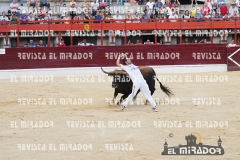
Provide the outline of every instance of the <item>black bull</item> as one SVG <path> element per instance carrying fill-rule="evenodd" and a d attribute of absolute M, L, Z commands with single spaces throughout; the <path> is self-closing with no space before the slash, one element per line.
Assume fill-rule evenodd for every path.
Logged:
<path fill-rule="evenodd" d="M 113 78 L 112 87 L 115 88 L 114 96 L 113 101 L 114 101 L 118 94 L 118 93 L 122 93 L 123 95 L 120 100 L 117 104 L 121 104 L 124 99 L 128 97 L 128 95 L 132 93 L 132 87 L 133 83 L 126 72 L 122 70 L 116 70 L 109 72 L 104 71 L 102 68 L 101 68 L 104 73 L 108 74 L 108 76 L 113 76 Z M 160 86 L 161 90 L 169 97 L 174 94 L 172 92 L 168 87 L 163 86 L 161 82 L 157 79 L 155 71 L 152 68 L 143 66 L 145 67 L 139 67 L 140 70 L 149 87 L 150 92 L 151 90 L 151 94 L 152 96 L 155 90 L 155 77 L 160 84 Z M 136 95 L 133 99 L 134 100 L 135 100 L 137 95 L 140 91 L 139 89 Z M 146 102 L 147 104 L 147 101 Z"/>

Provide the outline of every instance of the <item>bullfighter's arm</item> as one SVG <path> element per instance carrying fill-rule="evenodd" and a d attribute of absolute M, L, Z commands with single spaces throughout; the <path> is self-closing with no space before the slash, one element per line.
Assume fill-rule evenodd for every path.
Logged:
<path fill-rule="evenodd" d="M 120 61 L 121 55 L 119 55 L 118 60 L 117 58 L 116 64 L 119 68 L 120 66 Z"/>

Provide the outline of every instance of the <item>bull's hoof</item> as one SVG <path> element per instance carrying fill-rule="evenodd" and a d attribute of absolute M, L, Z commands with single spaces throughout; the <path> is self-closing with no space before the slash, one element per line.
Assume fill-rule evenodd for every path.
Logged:
<path fill-rule="evenodd" d="M 145 105 L 148 105 L 148 100 L 146 100 Z"/>
<path fill-rule="evenodd" d="M 108 104 L 109 105 L 111 106 L 114 105 L 114 101 L 109 101 Z"/>
<path fill-rule="evenodd" d="M 135 101 L 137 98 L 138 97 L 133 97 L 133 101 Z"/>

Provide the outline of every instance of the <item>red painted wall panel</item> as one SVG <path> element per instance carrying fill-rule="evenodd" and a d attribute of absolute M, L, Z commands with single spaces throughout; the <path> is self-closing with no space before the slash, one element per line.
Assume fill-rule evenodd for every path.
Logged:
<path fill-rule="evenodd" d="M 6 49 L 6 54 L 0 56 L 0 70 L 13 69 L 23 69 L 46 68 L 55 68 L 76 67 L 80 67 L 115 66 L 116 60 L 119 54 L 124 53 L 128 53 L 129 57 L 133 59 L 133 63 L 137 65 L 179 65 L 212 64 L 227 64 L 227 52 L 226 45 L 218 44 L 189 44 L 185 45 L 141 45 L 119 46 L 98 46 L 80 47 L 76 46 L 70 47 L 65 47 L 57 48 L 59 47 L 39 48 L 12 48 Z M 57 59 L 50 59 L 51 55 L 55 55 Z M 39 54 L 41 56 L 36 59 L 35 54 Z M 41 59 L 43 55 L 46 55 L 46 59 Z M 75 55 L 80 59 L 73 59 Z M 63 59 L 64 55 L 66 57 Z"/>
<path fill-rule="evenodd" d="M 228 55 L 228 57 L 231 56 L 230 58 L 233 60 L 228 59 L 228 71 L 240 71 L 240 48 L 234 47 L 233 48 L 229 48 L 227 51 Z M 234 60 L 235 62 L 235 63 L 233 62 Z"/>

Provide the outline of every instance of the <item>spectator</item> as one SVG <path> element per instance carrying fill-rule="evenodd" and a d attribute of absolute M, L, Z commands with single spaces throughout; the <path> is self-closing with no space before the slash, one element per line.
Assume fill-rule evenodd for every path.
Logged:
<path fill-rule="evenodd" d="M 152 44 L 148 38 L 144 44 L 148 44 L 146 45 L 151 44 Z"/>
<path fill-rule="evenodd" d="M 28 47 L 28 44 L 24 44 L 23 48 L 24 47 Z"/>
<path fill-rule="evenodd" d="M 132 40 L 128 40 L 127 45 L 131 45 L 134 44 L 130 41 Z"/>
<path fill-rule="evenodd" d="M 157 18 L 156 17 L 155 11 L 154 9 L 150 15 L 150 18 L 153 19 Z M 153 21 L 154 23 L 154 20 Z"/>
<path fill-rule="evenodd" d="M 207 12 L 207 14 L 203 17 L 207 18 L 204 20 L 207 22 L 209 22 L 211 18 L 213 18 L 215 17 L 212 17 L 212 13 L 211 12 Z"/>
<path fill-rule="evenodd" d="M 77 8 L 77 4 L 76 0 L 71 0 L 70 4 L 69 2 L 69 7 L 72 8 Z"/>
<path fill-rule="evenodd" d="M 150 16 L 147 12 L 147 10 L 144 10 L 144 14 L 142 16 L 142 23 L 148 23 L 149 21 Z"/>
<path fill-rule="evenodd" d="M 230 9 L 229 7 L 229 12 L 230 16 L 236 16 L 235 13 L 239 14 L 238 7 L 237 9 L 236 4 L 234 1 L 231 5 Z"/>
<path fill-rule="evenodd" d="M 112 5 L 112 0 L 106 0 L 105 1 L 107 4 Z M 109 1 L 109 3 L 107 2 Z M 125 0 L 125 2 L 126 2 L 126 1 Z"/>
<path fill-rule="evenodd" d="M 36 0 L 28 0 L 27 6 L 28 4 L 28 11 L 30 7 L 31 5 L 34 9 L 36 7 L 38 10 L 38 4 Z"/>
<path fill-rule="evenodd" d="M 44 19 L 47 20 L 53 20 L 52 14 L 50 13 L 46 13 L 46 15 Z M 51 21 L 50 24 L 52 23 Z M 47 23 L 46 22 L 46 24 L 47 24 Z"/>
<path fill-rule="evenodd" d="M 155 4 L 156 9 L 159 10 L 163 7 L 163 2 L 162 4 L 161 0 L 158 0 Z"/>
<path fill-rule="evenodd" d="M 219 8 L 220 7 L 224 4 L 226 5 L 226 4 L 225 0 L 217 0 L 217 4 Z"/>
<path fill-rule="evenodd" d="M 44 43 L 43 42 L 41 39 L 39 42 L 39 44 L 37 44 L 37 47 L 46 47 L 48 46 Z"/>
<path fill-rule="evenodd" d="M 36 47 L 36 45 L 31 38 L 29 42 L 27 45 L 29 47 Z"/>
<path fill-rule="evenodd" d="M 166 20 L 165 21 L 166 17 L 164 16 L 164 12 L 162 12 L 158 15 L 160 15 L 159 19 L 160 18 L 159 22 L 165 22 Z"/>
<path fill-rule="evenodd" d="M 206 2 L 205 2 L 203 7 L 201 9 L 202 16 L 205 16 L 209 11 L 210 13 L 210 8 L 208 7 Z"/>
<path fill-rule="evenodd" d="M 238 47 L 240 46 L 234 43 L 234 39 L 232 39 L 230 43 L 226 46 L 227 48 L 234 47 Z"/>
<path fill-rule="evenodd" d="M 46 13 L 45 9 L 44 11 L 44 6 L 42 6 L 40 7 L 39 16 L 41 16 L 43 19 L 45 17 Z"/>
<path fill-rule="evenodd" d="M 10 9 L 11 13 L 15 12 L 16 13 L 19 15 L 19 9 L 20 11 L 18 3 L 16 3 L 16 0 L 13 0 L 11 4 L 10 2 Z"/>
<path fill-rule="evenodd" d="M 105 9 L 105 10 L 110 17 L 112 12 L 109 5 L 108 4 L 106 8 Z"/>
<path fill-rule="evenodd" d="M 96 15 L 94 19 L 95 20 L 97 21 L 93 23 L 100 23 L 100 20 L 103 20 L 104 17 L 102 17 L 100 12 L 103 12 L 98 10 L 97 11 Z"/>
<path fill-rule="evenodd" d="M 85 21 L 83 22 L 85 23 L 89 23 L 89 20 L 91 20 L 91 15 L 89 13 L 87 8 L 86 7 L 84 14 L 84 20 L 87 20 Z"/>
<path fill-rule="evenodd" d="M 33 17 L 39 16 L 38 15 L 38 10 L 35 8 L 34 7 L 32 11 Z"/>
<path fill-rule="evenodd" d="M 120 3 L 119 0 L 117 0 L 117 4 L 123 5 L 123 0 L 120 0 Z M 127 0 L 124 1 L 127 2 Z"/>
<path fill-rule="evenodd" d="M 138 0 L 138 4 L 141 5 L 143 5 L 144 1 L 145 0 Z M 117 0 L 117 1 L 118 1 L 119 0 Z"/>
<path fill-rule="evenodd" d="M 198 43 L 198 40 L 195 38 L 192 43 Z"/>
<path fill-rule="evenodd" d="M 110 23 L 109 19 L 109 15 L 107 11 L 105 11 L 104 14 L 104 22 L 106 23 Z"/>
<path fill-rule="evenodd" d="M 240 7 L 239 4 L 239 0 L 232 0 L 237 4 L 235 5 L 239 8 Z"/>
<path fill-rule="evenodd" d="M 73 0 L 69 3 L 69 9 L 71 18 L 73 19 L 77 13 L 77 3 Z M 85 1 L 86 1 L 87 0 L 85 0 Z"/>
<path fill-rule="evenodd" d="M 10 18 L 10 22 L 11 20 L 10 24 L 12 25 L 17 24 L 18 18 L 15 12 L 13 12 L 11 17 Z"/>
<path fill-rule="evenodd" d="M 47 6 L 45 7 L 50 8 L 50 3 L 48 3 L 48 0 L 40 0 L 40 7 Z"/>
<path fill-rule="evenodd" d="M 160 38 L 159 44 L 162 45 L 164 44 L 164 41 L 161 39 Z"/>
<path fill-rule="evenodd" d="M 228 17 L 230 18 L 235 18 L 239 17 L 239 15 L 237 11 L 236 12 L 235 10 L 233 14 Z"/>
<path fill-rule="evenodd" d="M 188 44 L 189 43 L 188 38 L 185 38 L 184 41 L 185 44 Z"/>
<path fill-rule="evenodd" d="M 58 45 L 58 47 L 66 47 L 66 44 L 64 43 L 64 39 L 61 39 L 61 41 Z"/>
<path fill-rule="evenodd" d="M 179 0 L 174 0 L 173 4 L 172 5 L 173 8 L 178 8 L 179 10 L 180 4 Z"/>
<path fill-rule="evenodd" d="M 214 10 L 218 9 L 218 5 L 217 1 L 219 0 L 212 0 L 211 5 L 212 3 L 212 10 Z"/>
<path fill-rule="evenodd" d="M 66 24 L 70 24 L 71 16 L 70 18 L 69 13 L 66 13 L 64 19 L 63 17 L 64 22 L 62 23 Z"/>
<path fill-rule="evenodd" d="M 189 19 L 190 17 L 189 11 L 187 9 L 182 17 L 184 19 Z M 184 20 L 184 22 L 188 22 L 188 20 Z"/>
<path fill-rule="evenodd" d="M 20 0 L 21 6 L 23 6 L 23 1 L 25 0 Z M 10 3 L 13 3 L 14 0 L 10 0 Z"/>
<path fill-rule="evenodd" d="M 202 39 L 199 43 L 211 43 L 206 40 L 207 39 Z"/>
<path fill-rule="evenodd" d="M 94 1 L 91 3 L 92 10 L 93 12 L 93 16 L 97 15 L 96 14 L 96 10 L 97 11 L 99 7 L 99 3 L 96 2 L 96 0 L 92 0 Z"/>
<path fill-rule="evenodd" d="M 176 18 L 178 18 L 178 16 L 175 11 L 176 10 L 172 9 L 172 15 L 169 16 L 169 19 L 175 19 L 173 20 L 169 20 L 172 22 L 177 22 Z"/>
<path fill-rule="evenodd" d="M 53 15 L 51 8 L 48 8 L 46 13 Z"/>
<path fill-rule="evenodd" d="M 194 0 L 191 0 L 191 6 L 193 6 L 193 2 Z M 195 5 L 199 5 L 197 3 L 197 0 L 195 0 L 195 4 Z"/>
<path fill-rule="evenodd" d="M 88 13 L 92 16 L 93 15 L 93 11 L 91 6 L 88 5 L 87 7 L 88 11 Z M 103 11 L 105 10 L 100 10 Z M 102 11 L 101 14 L 103 13 Z"/>
<path fill-rule="evenodd" d="M 196 10 L 196 9 L 195 5 L 193 5 L 191 10 L 190 11 L 190 16 L 191 18 L 195 18 Z"/>
<path fill-rule="evenodd" d="M 140 16 L 138 12 L 137 11 L 133 17 L 134 21 L 133 19 L 133 23 L 140 23 Z"/>
<path fill-rule="evenodd" d="M 132 6 L 137 4 L 136 0 L 130 0 L 129 2 Z"/>
<path fill-rule="evenodd" d="M 39 15 L 38 20 L 39 21 L 44 21 L 44 19 L 43 15 Z M 38 23 L 41 24 L 45 24 L 42 22 Z"/>
<path fill-rule="evenodd" d="M 153 7 L 155 4 L 156 3 L 151 0 L 148 0 L 150 1 L 146 3 L 146 6 L 148 6 L 151 14 L 152 10 L 153 12 Z"/>
<path fill-rule="evenodd" d="M 53 20 L 55 20 L 59 21 L 54 23 L 56 24 L 61 24 L 61 22 L 58 22 L 61 20 L 61 16 L 60 15 L 56 15 L 58 16 Z"/>
<path fill-rule="evenodd" d="M 63 4 L 63 7 L 61 11 L 61 18 L 62 20 L 64 16 L 65 18 L 65 15 L 68 11 L 68 7 L 67 9 L 66 4 Z"/>
<path fill-rule="evenodd" d="M 172 4 L 170 0 L 166 0 L 166 6 L 170 8 L 171 9 L 172 8 Z"/>
<path fill-rule="evenodd" d="M 54 0 L 56 6 L 61 6 L 63 2 L 63 0 L 59 0 L 60 2 L 60 4 L 57 4 L 57 0 Z M 51 0 L 51 1 L 52 1 L 53 0 Z"/>
<path fill-rule="evenodd" d="M 230 18 L 228 14 L 229 13 L 225 13 L 225 14 L 222 18 L 226 21 Z"/>
<path fill-rule="evenodd" d="M 90 43 L 89 42 L 88 44 L 86 39 L 83 39 L 82 42 L 79 43 L 78 46 L 94 46 L 94 44 Z"/>
<path fill-rule="evenodd" d="M 130 11 L 128 9 L 126 16 L 125 14 L 126 23 L 131 23 L 132 19 L 132 17 Z"/>
<path fill-rule="evenodd" d="M 228 11 L 228 7 L 227 7 L 225 2 L 223 3 L 222 4 L 219 9 L 221 17 L 222 16 L 224 16 Z"/>
<path fill-rule="evenodd" d="M 146 10 L 148 12 L 146 13 L 150 15 L 151 14 L 151 10 L 150 10 L 148 5 L 146 5 L 143 11 Z"/>
<path fill-rule="evenodd" d="M 121 15 L 119 15 L 119 10 L 118 12 L 117 10 L 116 15 L 113 16 L 113 19 L 115 20 L 119 20 L 123 19 Z M 122 23 L 122 21 L 115 21 L 117 23 Z"/>
<path fill-rule="evenodd" d="M 87 0 L 84 0 L 81 4 L 80 6 L 83 12 L 85 9 L 86 9 L 89 4 L 88 4 Z"/>
<path fill-rule="evenodd" d="M 222 16 L 218 13 L 216 13 L 214 17 L 215 18 L 219 18 L 217 19 L 222 18 Z M 220 20 L 218 20 L 218 21 L 219 21 Z"/>
<path fill-rule="evenodd" d="M 201 21 L 202 15 L 199 9 L 197 9 L 196 13 L 194 18 L 196 18 L 195 22 L 201 22 L 202 20 Z"/>
<path fill-rule="evenodd" d="M 34 24 L 35 19 L 36 18 L 32 16 L 34 15 L 30 12 L 28 18 L 27 17 L 28 23 L 29 24 Z"/>
<path fill-rule="evenodd" d="M 212 9 L 212 2 L 211 1 L 213 0 L 206 0 L 205 3 L 207 3 L 207 7 L 208 6 L 211 11 Z"/>
<path fill-rule="evenodd" d="M 76 24 L 80 22 L 76 22 L 74 21 L 82 20 L 80 17 L 80 15 L 75 15 L 74 19 L 73 17 L 73 22 L 71 23 Z"/>
<path fill-rule="evenodd" d="M 6 16 L 6 12 L 4 11 L 3 10 L 2 15 L 0 18 L 0 21 L 9 21 L 9 18 Z"/>
<path fill-rule="evenodd" d="M 142 42 L 141 44 L 139 40 L 136 40 L 136 43 L 134 44 L 138 45 L 142 44 Z"/>
<path fill-rule="evenodd" d="M 172 8 L 171 10 L 172 6 L 170 9 L 170 7 L 166 5 L 166 8 L 165 8 L 167 15 L 168 18 L 170 14 L 171 16 L 172 14 Z"/>
<path fill-rule="evenodd" d="M 23 9 L 22 13 L 19 18 L 21 21 L 20 25 L 21 24 L 27 24 L 28 19 L 28 15 L 26 15 L 26 11 L 24 10 Z"/>

